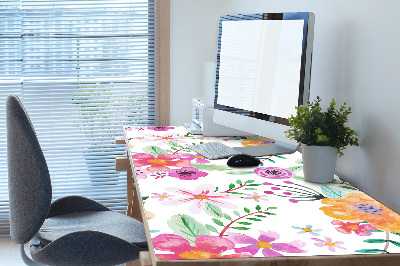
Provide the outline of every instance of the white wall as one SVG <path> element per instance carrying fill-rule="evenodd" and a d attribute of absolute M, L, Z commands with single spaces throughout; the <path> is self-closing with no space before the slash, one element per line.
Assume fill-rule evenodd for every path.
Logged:
<path fill-rule="evenodd" d="M 400 32 L 398 28 L 400 17 L 397 12 L 400 8 L 400 0 L 337 0 L 333 1 L 323 0 L 282 0 L 278 1 L 268 0 L 223 0 L 219 1 L 203 0 L 171 0 L 171 105 L 171 119 L 174 124 L 182 124 L 190 119 L 190 98 L 203 94 L 203 62 L 215 60 L 217 49 L 218 19 L 219 14 L 255 13 L 293 11 L 310 11 L 315 13 L 316 20 L 311 87 L 311 99 L 318 95 L 325 100 L 325 106 L 334 97 L 339 103 L 346 102 L 354 110 L 350 117 L 350 126 L 358 132 L 361 145 L 359 148 L 347 148 L 343 157 L 338 160 L 337 170 L 339 174 L 396 211 L 400 212 L 400 133 L 400 120 L 397 116 L 400 112 L 400 51 Z"/>
<path fill-rule="evenodd" d="M 193 97 L 197 97 L 204 96 L 203 89 L 204 64 L 208 61 L 216 62 L 219 16 L 224 14 L 224 0 L 171 0 L 171 64 L 171 78 L 170 84 L 171 92 L 171 125 L 183 125 L 183 122 L 191 122 L 191 101 Z"/>

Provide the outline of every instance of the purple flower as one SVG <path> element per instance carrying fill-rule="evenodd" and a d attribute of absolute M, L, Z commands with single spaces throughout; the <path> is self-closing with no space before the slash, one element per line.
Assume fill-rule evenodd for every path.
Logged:
<path fill-rule="evenodd" d="M 152 198 L 159 199 L 159 201 L 164 201 L 166 199 L 170 199 L 170 198 L 175 196 L 173 195 L 169 195 L 165 192 L 161 194 L 157 193 L 151 193 L 154 195 L 150 197 Z"/>
<path fill-rule="evenodd" d="M 260 236 L 256 239 L 245 235 L 234 233 L 229 233 L 226 238 L 227 238 L 236 244 L 247 244 L 247 246 L 237 248 L 233 248 L 235 252 L 240 253 L 248 252 L 253 256 L 260 250 L 262 250 L 262 254 L 266 257 L 273 257 L 284 256 L 279 252 L 292 253 L 304 253 L 307 251 L 300 249 L 305 246 L 305 243 L 298 240 L 288 243 L 272 243 L 280 237 L 278 233 L 271 231 L 265 232 L 260 230 Z"/>
<path fill-rule="evenodd" d="M 193 167 L 183 167 L 180 169 L 169 169 L 168 172 L 170 176 L 180 178 L 178 179 L 185 180 L 196 180 L 200 177 L 203 177 L 208 175 L 208 173 L 206 172 L 200 171 L 197 169 Z"/>
<path fill-rule="evenodd" d="M 205 157 L 200 154 L 197 154 L 194 156 L 196 160 L 196 163 L 201 164 L 206 164 L 211 162 L 205 158 Z"/>
<path fill-rule="evenodd" d="M 325 240 L 323 240 L 316 238 L 310 238 L 312 239 L 318 242 L 313 244 L 318 247 L 322 247 L 327 246 L 330 251 L 335 252 L 335 248 L 345 249 L 347 249 L 341 246 L 339 246 L 345 243 L 341 241 L 339 241 L 333 242 L 331 238 L 327 237 L 325 237 Z"/>
<path fill-rule="evenodd" d="M 292 178 L 294 175 L 294 173 L 289 170 L 283 168 L 275 167 L 259 167 L 254 170 L 255 173 L 260 176 L 265 178 L 276 179 L 281 179 Z"/>
<path fill-rule="evenodd" d="M 256 201 L 257 202 L 261 201 L 259 200 L 268 201 L 267 196 L 265 195 L 258 195 L 258 193 L 257 192 L 253 192 L 253 195 L 249 194 L 243 194 L 247 197 L 244 197 L 244 199 L 252 199 Z"/>
<path fill-rule="evenodd" d="M 174 129 L 174 127 L 168 126 L 157 126 L 155 127 L 148 127 L 147 129 L 155 131 L 166 131 L 172 129 Z"/>

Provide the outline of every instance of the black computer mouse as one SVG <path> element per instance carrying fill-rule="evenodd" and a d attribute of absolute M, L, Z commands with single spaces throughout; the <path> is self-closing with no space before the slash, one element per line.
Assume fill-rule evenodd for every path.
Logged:
<path fill-rule="evenodd" d="M 236 154 L 238 155 L 234 155 L 228 158 L 227 163 L 228 166 L 235 167 L 243 167 L 258 166 L 261 162 L 259 159 L 250 155 L 244 154 Z"/>

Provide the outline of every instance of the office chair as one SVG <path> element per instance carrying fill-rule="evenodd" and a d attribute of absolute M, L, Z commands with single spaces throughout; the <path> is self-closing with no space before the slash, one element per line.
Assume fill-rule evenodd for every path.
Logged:
<path fill-rule="evenodd" d="M 34 129 L 27 113 L 19 98 L 14 95 L 9 95 L 6 104 L 8 172 L 9 191 L 10 233 L 13 241 L 20 245 L 22 259 L 28 265 L 114 265 L 137 259 L 140 251 L 147 250 L 147 243 L 143 224 L 134 219 L 112 211 L 106 207 L 90 199 L 79 196 L 69 196 L 61 198 L 51 203 L 52 195 L 52 188 L 48 168 Z M 23 245 L 30 241 L 30 252 L 34 262 L 25 253 Z"/>

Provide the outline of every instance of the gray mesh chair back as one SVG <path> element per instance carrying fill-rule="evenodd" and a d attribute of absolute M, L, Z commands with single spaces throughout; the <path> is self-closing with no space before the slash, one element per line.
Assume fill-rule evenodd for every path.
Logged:
<path fill-rule="evenodd" d="M 47 216 L 51 204 L 52 192 L 51 182 L 47 165 L 33 127 L 30 121 L 29 117 L 20 100 L 16 95 L 10 95 L 7 100 L 6 108 L 7 134 L 9 201 L 10 225 L 10 232 L 12 239 L 15 243 L 21 244 L 26 243 L 35 236 Z"/>
<path fill-rule="evenodd" d="M 73 195 L 62 197 L 51 203 L 52 195 L 52 190 L 49 172 L 35 132 L 28 115 L 18 97 L 14 95 L 10 95 L 7 100 L 7 133 L 8 167 L 11 237 L 14 242 L 21 245 L 21 255 L 24 262 L 29 265 L 43 265 L 39 263 L 50 265 L 109 265 L 118 264 L 138 259 L 140 251 L 147 250 L 147 242 L 144 227 L 142 223 L 134 219 L 112 211 L 100 203 L 84 197 Z M 24 251 L 24 244 L 30 242 L 30 253 L 34 261 L 27 257 Z"/>

